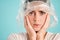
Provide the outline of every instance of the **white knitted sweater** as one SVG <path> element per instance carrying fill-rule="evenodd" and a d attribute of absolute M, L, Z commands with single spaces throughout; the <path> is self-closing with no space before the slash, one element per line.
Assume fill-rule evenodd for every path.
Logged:
<path fill-rule="evenodd" d="M 27 33 L 21 33 L 17 34 L 15 33 L 10 35 L 9 34 L 8 40 L 27 40 L 28 36 L 27 38 Z M 46 35 L 45 39 L 43 40 L 60 40 L 60 34 L 59 33 L 55 34 L 48 32 Z"/>

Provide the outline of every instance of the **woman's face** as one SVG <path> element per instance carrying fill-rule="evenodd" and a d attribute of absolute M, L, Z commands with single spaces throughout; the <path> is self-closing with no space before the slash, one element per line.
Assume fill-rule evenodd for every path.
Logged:
<path fill-rule="evenodd" d="M 40 30 L 44 23 L 46 19 L 47 13 L 41 10 L 34 10 L 30 12 L 29 12 L 28 16 L 30 23 L 35 31 L 36 31 Z"/>
<path fill-rule="evenodd" d="M 43 8 L 38 8 L 28 13 L 28 18 L 32 27 L 35 31 L 39 31 L 43 26 L 45 21 L 46 21 L 46 17 L 48 13 L 44 11 L 46 8 L 41 7 Z"/>

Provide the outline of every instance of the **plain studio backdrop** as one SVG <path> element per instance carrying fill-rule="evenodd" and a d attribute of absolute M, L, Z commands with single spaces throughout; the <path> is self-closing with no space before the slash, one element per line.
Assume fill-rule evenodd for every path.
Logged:
<path fill-rule="evenodd" d="M 19 5 L 21 4 L 21 0 L 0 0 L 0 40 L 7 40 L 7 36 L 8 38 L 9 34 L 14 33 L 25 32 L 25 30 L 23 26 L 23 22 L 22 20 L 19 27 L 17 23 L 16 17 L 18 13 Z M 58 16 L 58 20 L 59 20 L 57 25 L 56 26 L 56 27 L 49 28 L 49 30 L 47 31 L 51 32 L 56 33 L 60 32 L 60 0 L 51 0 L 51 1 L 53 4 L 56 10 L 56 15 Z"/>

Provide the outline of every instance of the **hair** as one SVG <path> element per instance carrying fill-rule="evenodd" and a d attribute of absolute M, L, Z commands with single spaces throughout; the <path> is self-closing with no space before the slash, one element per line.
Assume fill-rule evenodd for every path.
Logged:
<path fill-rule="evenodd" d="M 28 2 L 37 1 L 41 1 L 48 4 L 51 10 L 51 13 L 54 19 L 52 24 L 50 24 L 50 26 L 54 26 L 58 23 L 58 19 L 55 13 L 55 11 L 54 7 L 50 1 L 51 0 L 24 0 L 26 1 L 23 0 L 21 5 L 20 6 L 17 17 L 16 18 L 19 25 L 20 21 L 20 20 L 24 19 L 24 13 L 26 9 L 27 4 Z"/>

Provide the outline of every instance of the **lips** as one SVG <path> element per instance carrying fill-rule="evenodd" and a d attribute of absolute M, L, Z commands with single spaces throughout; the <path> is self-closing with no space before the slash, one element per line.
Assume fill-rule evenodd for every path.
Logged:
<path fill-rule="evenodd" d="M 40 24 L 33 24 L 35 28 L 36 26 L 36 28 L 40 26 Z"/>
<path fill-rule="evenodd" d="M 33 25 L 38 26 L 40 24 L 35 24 Z"/>

